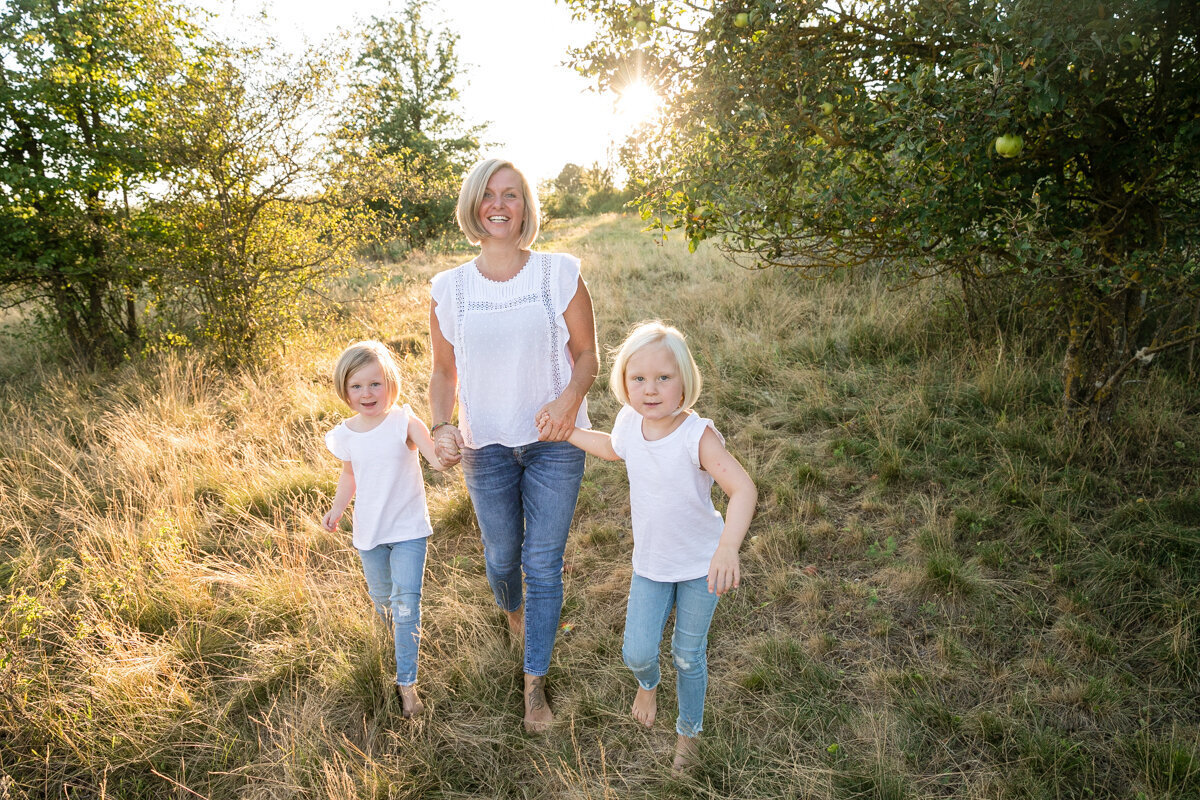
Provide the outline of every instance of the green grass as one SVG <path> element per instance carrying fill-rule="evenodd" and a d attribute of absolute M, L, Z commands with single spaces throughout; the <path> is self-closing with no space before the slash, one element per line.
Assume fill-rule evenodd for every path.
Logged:
<path fill-rule="evenodd" d="M 742 552 L 743 586 L 720 602 L 709 641 L 710 687 L 699 767 L 684 777 L 669 773 L 676 699 L 666 642 L 659 720 L 649 732 L 629 720 L 634 684 L 620 658 L 631 543 L 624 466 L 590 460 L 566 554 L 564 622 L 549 680 L 559 724 L 544 740 L 520 733 L 520 659 L 487 587 L 478 532 L 460 474 L 427 475 L 433 527 L 425 585 L 421 680 L 428 716 L 406 722 L 389 690 L 391 647 L 366 598 L 347 523 L 332 535 L 319 527 L 338 472 L 320 437 L 346 413 L 329 386 L 328 370 L 347 340 L 369 336 L 391 342 L 402 355 L 404 396 L 422 414 L 428 376 L 427 277 L 464 257 L 450 252 L 364 269 L 345 283 L 342 309 L 268 370 L 222 375 L 199 358 L 166 356 L 91 376 L 60 367 L 35 342 L 6 349 L 0 371 L 0 797 L 593 798 L 1196 798 L 1200 787 L 1200 432 L 1194 422 L 1199 393 L 1180 366 L 1149 370 L 1128 386 L 1114 429 L 1086 435 L 1057 416 L 1057 355 L 1014 340 L 1001 350 L 967 341 L 934 282 L 896 293 L 870 275 L 816 282 L 736 269 L 710 250 L 655 245 L 626 217 L 559 222 L 545 247 L 579 254 L 594 298 L 601 348 L 615 347 L 633 322 L 662 317 L 686 331 L 706 381 L 697 411 L 714 419 L 761 490 L 756 518 Z M 590 396 L 592 419 L 606 429 L 618 410 L 602 376 Z"/>

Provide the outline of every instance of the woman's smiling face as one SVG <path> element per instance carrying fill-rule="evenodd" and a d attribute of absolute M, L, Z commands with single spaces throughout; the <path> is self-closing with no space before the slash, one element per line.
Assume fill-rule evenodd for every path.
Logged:
<path fill-rule="evenodd" d="M 478 212 L 479 221 L 490 238 L 516 240 L 520 238 L 525 211 L 521 178 L 513 169 L 506 167 L 496 171 L 488 181 Z"/>

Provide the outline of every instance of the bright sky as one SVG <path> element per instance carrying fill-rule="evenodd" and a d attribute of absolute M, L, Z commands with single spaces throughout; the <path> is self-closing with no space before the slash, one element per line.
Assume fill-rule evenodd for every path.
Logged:
<path fill-rule="evenodd" d="M 568 9 L 552 0 L 430 0 L 426 24 L 437 32 L 442 24 L 459 35 L 458 55 L 465 74 L 459 84 L 462 116 L 470 123 L 489 123 L 484 139 L 494 143 L 483 155 L 508 157 L 534 181 L 555 177 L 565 163 L 608 165 L 613 140 L 621 140 L 634 123 L 623 107 L 614 107 L 614 94 L 601 95 L 590 89 L 590 82 L 565 65 L 568 46 L 582 44 L 591 37 L 591 24 L 572 20 Z M 362 20 L 398 14 L 404 3 L 381 0 L 202 0 L 203 6 L 219 15 L 213 24 L 218 32 L 242 35 L 265 19 L 268 30 L 289 50 L 301 50 L 305 41 L 315 45 Z"/>

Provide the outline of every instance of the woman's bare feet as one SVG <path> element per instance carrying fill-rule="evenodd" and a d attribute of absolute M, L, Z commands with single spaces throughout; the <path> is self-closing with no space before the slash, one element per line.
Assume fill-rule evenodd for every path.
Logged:
<path fill-rule="evenodd" d="M 505 611 L 511 636 L 518 643 L 524 643 L 524 638 L 523 606 L 513 611 Z"/>
<path fill-rule="evenodd" d="M 527 733 L 538 734 L 547 732 L 555 718 L 548 704 L 545 693 L 546 678 L 542 676 L 534 676 L 526 674 L 524 678 L 524 702 L 525 706 L 524 727 Z"/>
<path fill-rule="evenodd" d="M 396 694 L 400 698 L 402 707 L 402 716 L 407 719 L 420 715 L 424 711 L 424 706 L 417 693 L 415 684 L 410 685 L 396 685 Z"/>
<path fill-rule="evenodd" d="M 653 726 L 656 716 L 656 687 L 649 690 L 642 689 L 639 685 L 631 711 L 634 718 L 648 729 Z"/>
<path fill-rule="evenodd" d="M 698 749 L 696 737 L 689 737 L 678 734 L 672 768 L 674 772 L 682 772 L 688 770 L 696 761 Z"/>

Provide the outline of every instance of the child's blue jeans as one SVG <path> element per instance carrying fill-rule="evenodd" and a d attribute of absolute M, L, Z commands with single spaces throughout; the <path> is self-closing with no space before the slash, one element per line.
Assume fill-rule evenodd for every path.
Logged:
<path fill-rule="evenodd" d="M 675 730 L 683 736 L 694 737 L 701 733 L 704 703 L 708 679 L 706 658 L 707 636 L 719 596 L 707 590 L 707 576 L 677 583 L 652 581 L 634 573 L 631 580 L 622 653 L 625 665 L 632 670 L 641 688 L 647 691 L 656 688 L 660 682 L 659 649 L 666 621 L 674 607 L 676 618 L 671 644 L 672 656 L 677 672 L 678 715 Z"/>
<path fill-rule="evenodd" d="M 420 626 L 420 602 L 427 548 L 427 538 L 382 544 L 372 549 L 359 551 L 369 594 L 376 611 L 393 626 L 397 684 L 407 686 L 416 683 Z"/>

